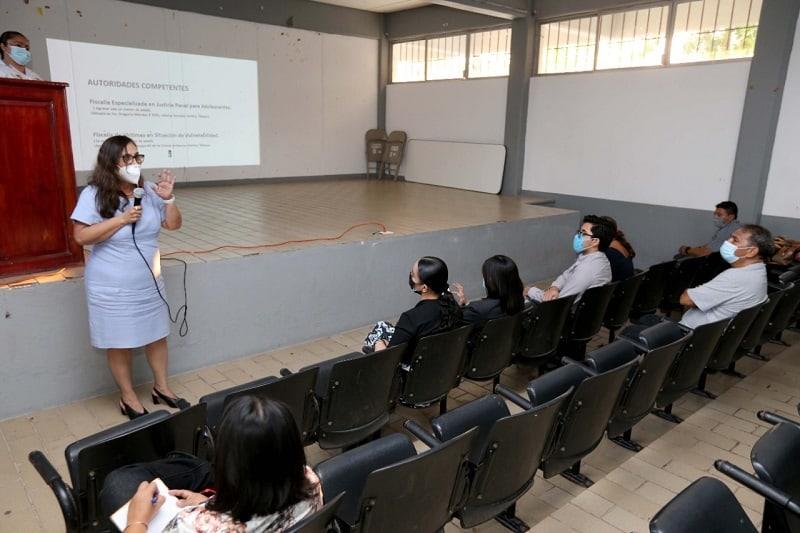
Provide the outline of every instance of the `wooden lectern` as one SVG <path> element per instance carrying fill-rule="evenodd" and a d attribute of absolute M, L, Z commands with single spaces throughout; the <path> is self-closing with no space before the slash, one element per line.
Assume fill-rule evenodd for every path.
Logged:
<path fill-rule="evenodd" d="M 0 215 L 3 225 L 0 235 L 0 277 L 24 274 L 79 264 L 83 262 L 83 250 L 72 238 L 72 225 L 69 217 L 76 203 L 76 184 L 67 111 L 66 92 L 67 84 L 0 78 L 0 178 Z"/>

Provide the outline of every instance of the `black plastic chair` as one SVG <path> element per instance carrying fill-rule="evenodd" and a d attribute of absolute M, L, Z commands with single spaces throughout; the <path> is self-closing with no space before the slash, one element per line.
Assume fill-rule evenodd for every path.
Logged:
<path fill-rule="evenodd" d="M 677 262 L 674 260 L 669 261 L 650 266 L 646 272 L 632 307 L 630 317 L 637 318 L 646 315 L 655 313 L 663 297 L 667 276 Z"/>
<path fill-rule="evenodd" d="M 730 319 L 723 319 L 718 321 L 702 325 L 694 329 L 691 337 L 677 355 L 657 395 L 656 404 L 657 408 L 651 412 L 657 416 L 673 423 L 679 423 L 684 420 L 672 413 L 672 405 L 685 394 L 696 388 L 709 360 Z"/>
<path fill-rule="evenodd" d="M 502 372 L 511 364 L 514 350 L 519 341 L 519 333 L 521 314 L 516 314 L 487 321 L 479 331 L 474 331 L 469 340 L 467 347 L 467 361 L 464 373 L 465 378 L 474 381 L 492 381 L 495 388 L 499 383 Z"/>
<path fill-rule="evenodd" d="M 630 341 L 623 341 L 629 344 L 630 350 L 621 345 L 618 350 L 598 351 L 587 357 L 586 364 L 596 372 L 606 372 L 637 358 L 638 363 L 628 376 L 624 384 L 616 406 L 607 425 L 607 433 L 610 440 L 627 449 L 637 452 L 643 447 L 632 440 L 632 429 L 640 421 L 649 414 L 655 403 L 657 395 L 675 358 L 691 336 L 691 330 L 681 328 L 677 323 L 665 321 L 641 331 L 637 344 Z"/>
<path fill-rule="evenodd" d="M 606 310 L 619 282 L 615 282 L 600 286 L 587 289 L 575 305 L 572 314 L 568 319 L 564 329 L 558 350 L 559 355 L 579 360 L 584 358 L 587 343 L 600 331 Z"/>
<path fill-rule="evenodd" d="M 767 302 L 763 304 L 748 330 L 735 354 L 734 358 L 733 365 L 742 357 L 747 356 L 760 360 L 767 361 L 768 358 L 760 354 L 760 346 L 762 336 L 777 306 L 791 286 L 785 286 L 783 287 L 770 287 L 770 289 Z M 734 366 L 731 366 L 730 370 L 734 371 Z"/>
<path fill-rule="evenodd" d="M 344 497 L 345 493 L 341 493 L 327 502 L 323 507 L 313 514 L 294 525 L 284 531 L 284 533 L 340 533 L 335 521 L 335 515 Z"/>
<path fill-rule="evenodd" d="M 764 329 L 759 346 L 756 347 L 755 352 L 760 353 L 761 349 L 761 345 L 771 342 L 780 342 L 781 334 L 790 324 L 795 313 L 800 305 L 800 280 L 786 283 L 791 285 L 778 303 L 768 323 Z"/>
<path fill-rule="evenodd" d="M 388 422 L 396 401 L 400 363 L 406 345 L 400 345 L 367 355 L 354 353 L 337 358 L 328 365 L 324 363 L 319 369 L 316 391 L 319 401 L 319 420 L 316 438 L 319 446 L 324 449 L 343 448 L 357 444 L 380 431 Z"/>
<path fill-rule="evenodd" d="M 208 426 L 215 432 L 225 408 L 232 401 L 239 397 L 246 395 L 253 395 L 278 400 L 286 404 L 294 417 L 305 446 L 314 442 L 319 414 L 318 403 L 315 394 L 315 387 L 318 371 L 316 367 L 280 378 L 272 376 L 206 395 L 199 399 L 200 403 L 208 405 Z"/>
<path fill-rule="evenodd" d="M 640 272 L 625 280 L 618 282 L 607 308 L 602 323 L 604 327 L 609 330 L 609 343 L 615 341 L 616 331 L 624 326 L 627 322 L 635 299 L 638 291 L 644 280 L 647 272 Z"/>
<path fill-rule="evenodd" d="M 575 483 L 587 487 L 594 483 L 580 471 L 580 461 L 600 444 L 626 378 L 638 361 L 632 360 L 607 372 L 596 373 L 586 366 L 571 362 L 531 381 L 526 388 L 532 407 L 546 404 L 574 388 L 557 419 L 550 442 L 544 454 L 541 466 L 545 479 L 560 474 Z M 620 340 L 592 352 L 615 351 L 630 346 Z M 525 409 L 528 405 L 519 405 Z"/>
<path fill-rule="evenodd" d="M 659 306 L 662 312 L 669 313 L 673 311 L 682 309 L 679 299 L 685 290 L 696 285 L 695 280 L 697 274 L 707 262 L 707 257 L 690 257 L 677 260 L 672 268 L 666 275 L 663 296 Z"/>
<path fill-rule="evenodd" d="M 534 366 L 541 370 L 554 360 L 562 332 L 571 312 L 572 307 L 577 296 L 572 295 L 553 300 L 539 303 L 533 305 L 522 312 L 520 327 L 521 331 L 519 345 L 516 351 L 514 362 L 521 365 Z"/>
<path fill-rule="evenodd" d="M 114 527 L 100 509 L 99 496 L 106 476 L 115 469 L 133 463 L 153 461 L 163 458 L 174 451 L 190 453 L 197 456 L 206 456 L 210 438 L 206 425 L 206 407 L 202 404 L 197 404 L 185 410 L 171 414 L 166 411 L 156 411 L 81 439 L 68 446 L 64 452 L 72 486 L 67 485 L 47 458 L 41 451 L 32 451 L 29 455 L 29 460 L 55 495 L 64 518 L 67 532 L 110 531 Z"/>
<path fill-rule="evenodd" d="M 743 310 L 731 319 L 719 340 L 698 383 L 698 387 L 691 392 L 715 400 L 716 395 L 706 390 L 707 374 L 711 371 L 719 371 L 728 370 L 734 362 L 734 357 L 741 342 L 764 302 Z"/>
<path fill-rule="evenodd" d="M 441 414 L 447 411 L 447 401 L 448 392 L 459 384 L 464 368 L 466 347 L 473 325 L 467 325 L 453 330 L 421 338 L 417 343 L 409 367 L 402 372 L 402 388 L 399 398 L 399 403 L 410 408 L 426 408 L 439 402 Z"/>
<path fill-rule="evenodd" d="M 494 518 L 507 528 L 519 532 L 528 531 L 529 527 L 515 515 L 515 502 L 530 489 L 557 416 L 570 391 L 543 405 L 511 415 L 506 404 L 500 396 L 491 395 L 480 398 L 431 420 L 433 435 L 429 434 L 414 421 L 407 421 L 405 427 L 432 448 L 455 438 L 474 427 L 478 427 L 478 434 L 473 442 L 469 457 L 469 493 L 455 514 L 463 528 L 471 528 Z"/>
<path fill-rule="evenodd" d="M 678 494 L 661 509 L 657 513 L 650 522 L 650 533 L 759 533 L 731 491 L 722 481 L 711 477 L 701 477 Z"/>
<path fill-rule="evenodd" d="M 324 494 L 346 493 L 336 517 L 352 531 L 364 532 L 407 531 L 432 532 L 441 529 L 450 520 L 464 497 L 468 484 L 466 462 L 477 429 L 472 430 L 435 448 L 417 455 L 413 445 L 405 435 L 396 433 L 345 452 L 319 464 L 315 469 L 320 478 Z"/>
<path fill-rule="evenodd" d="M 706 283 L 712 280 L 718 275 L 729 268 L 730 266 L 721 256 L 720 252 L 714 252 L 706 256 L 706 260 L 696 273 L 694 277 L 693 286 L 698 286 Z"/>

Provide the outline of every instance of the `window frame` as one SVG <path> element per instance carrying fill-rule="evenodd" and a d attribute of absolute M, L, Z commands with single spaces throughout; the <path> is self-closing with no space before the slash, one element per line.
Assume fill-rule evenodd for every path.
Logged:
<path fill-rule="evenodd" d="M 462 29 L 453 31 L 418 35 L 411 37 L 406 37 L 389 41 L 389 69 L 390 79 L 387 85 L 392 85 L 396 84 L 400 85 L 420 83 L 433 83 L 457 81 L 472 81 L 502 78 L 506 78 L 510 75 L 487 76 L 472 78 L 469 77 L 469 60 L 472 34 L 496 30 L 511 29 L 512 25 L 508 23 L 494 25 L 477 27 L 466 30 Z M 466 35 L 464 57 L 465 63 L 464 76 L 457 78 L 451 78 L 428 80 L 428 61 L 427 57 L 428 45 L 428 40 L 433 39 L 452 37 L 456 37 L 461 35 Z M 425 59 L 424 72 L 425 79 L 421 80 L 407 81 L 395 81 L 392 77 L 394 62 L 394 45 L 410 42 L 421 41 L 425 42 L 423 54 Z"/>

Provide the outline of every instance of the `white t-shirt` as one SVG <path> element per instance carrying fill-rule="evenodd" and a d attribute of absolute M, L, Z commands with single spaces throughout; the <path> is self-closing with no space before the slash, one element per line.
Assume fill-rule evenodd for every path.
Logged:
<path fill-rule="evenodd" d="M 24 73 L 22 73 L 16 69 L 8 65 L 4 62 L 0 60 L 0 78 L 13 78 L 31 80 L 43 80 L 40 76 L 30 69 L 26 68 Z"/>
<path fill-rule="evenodd" d="M 711 323 L 726 318 L 732 318 L 741 311 L 765 301 L 767 297 L 767 275 L 765 263 L 755 263 L 747 266 L 737 268 L 733 267 L 724 271 L 709 282 L 694 288 L 688 289 L 688 295 L 694 303 L 695 307 L 685 312 L 680 323 L 693 329 L 701 325 Z"/>

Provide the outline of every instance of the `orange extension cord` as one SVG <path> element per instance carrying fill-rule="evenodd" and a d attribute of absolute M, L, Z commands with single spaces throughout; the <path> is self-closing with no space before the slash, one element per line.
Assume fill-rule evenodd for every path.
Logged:
<path fill-rule="evenodd" d="M 368 226 L 376 226 L 380 228 L 380 232 L 387 232 L 386 226 L 380 222 L 371 221 L 353 225 L 349 227 L 337 236 L 329 237 L 321 237 L 309 239 L 288 240 L 282 242 L 257 245 L 226 245 L 204 250 L 180 250 L 161 255 L 162 258 L 180 254 L 200 254 L 211 253 L 223 249 L 252 249 L 271 248 L 283 246 L 289 244 L 296 244 L 316 242 L 335 241 L 340 239 L 350 232 L 358 228 Z"/>

